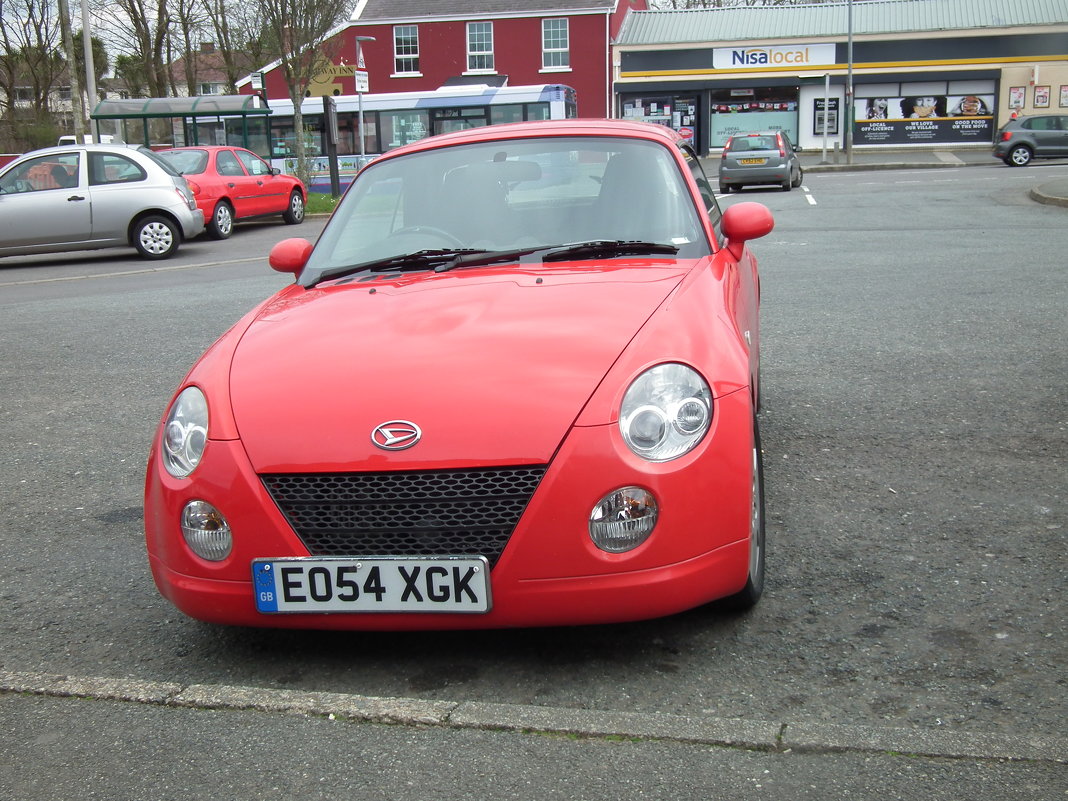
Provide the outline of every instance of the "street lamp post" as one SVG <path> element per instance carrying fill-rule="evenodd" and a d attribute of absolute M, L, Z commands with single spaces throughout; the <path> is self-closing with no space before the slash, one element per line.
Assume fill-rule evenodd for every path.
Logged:
<path fill-rule="evenodd" d="M 362 167 L 365 159 L 365 129 L 363 107 L 363 93 L 369 89 L 369 82 L 362 51 L 362 42 L 376 42 L 376 37 L 368 36 L 355 36 L 357 61 L 356 68 L 354 72 L 358 102 L 360 157 L 360 167 Z"/>
<path fill-rule="evenodd" d="M 853 7 L 852 0 L 848 0 L 847 23 L 848 30 L 847 53 L 846 115 L 846 137 L 845 141 L 846 147 L 847 163 L 853 164 L 853 126 L 855 118 L 854 106 L 853 67 Z"/>

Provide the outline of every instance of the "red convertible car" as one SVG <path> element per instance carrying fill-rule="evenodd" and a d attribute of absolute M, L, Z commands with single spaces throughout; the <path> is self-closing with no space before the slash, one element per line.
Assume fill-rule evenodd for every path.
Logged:
<path fill-rule="evenodd" d="M 231 236 L 235 221 L 280 214 L 286 224 L 299 224 L 304 220 L 307 192 L 302 182 L 294 176 L 281 173 L 253 152 L 237 147 L 207 146 L 189 146 L 158 151 L 158 155 L 185 177 L 204 216 L 207 234 L 214 239 L 225 239 Z"/>
<path fill-rule="evenodd" d="M 296 280 L 247 314 L 206 352 L 177 389 L 159 425 L 146 475 L 145 518 L 148 556 L 157 586 L 182 612 L 204 621 L 249 626 L 367 629 L 431 629 L 590 624 L 659 617 L 721 599 L 736 607 L 752 606 L 763 592 L 765 536 L 759 410 L 758 268 L 745 243 L 772 231 L 772 214 L 760 203 L 737 203 L 722 213 L 697 157 L 671 129 L 638 122 L 570 120 L 490 126 L 426 139 L 383 155 L 359 173 L 315 245 L 296 238 L 276 244 L 269 262 Z"/>

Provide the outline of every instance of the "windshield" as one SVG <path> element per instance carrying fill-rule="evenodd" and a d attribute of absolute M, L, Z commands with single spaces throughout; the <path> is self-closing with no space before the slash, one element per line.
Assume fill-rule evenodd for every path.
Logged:
<path fill-rule="evenodd" d="M 603 137 L 539 137 L 449 147 L 373 162 L 360 174 L 333 215 L 299 281 L 310 287 L 324 276 L 353 265 L 370 264 L 422 252 L 512 251 L 591 242 L 637 241 L 667 245 L 685 259 L 710 253 L 694 201 L 671 151 L 658 143 L 629 138 Z M 586 251 L 586 258 L 608 258 L 612 255 L 602 247 Z"/>

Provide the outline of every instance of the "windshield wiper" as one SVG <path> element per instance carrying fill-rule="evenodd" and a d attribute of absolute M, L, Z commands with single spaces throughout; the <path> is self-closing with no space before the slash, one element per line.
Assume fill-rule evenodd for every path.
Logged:
<path fill-rule="evenodd" d="M 460 267 L 486 265 L 520 259 L 526 262 L 534 261 L 523 257 L 536 256 L 539 262 L 563 261 L 574 259 L 588 259 L 632 255 L 676 255 L 680 249 L 674 245 L 636 240 L 594 240 L 563 245 L 543 245 L 499 251 L 477 251 L 471 254 L 462 254 L 453 259 L 438 265 L 434 268 L 434 272 L 444 272 Z"/>
<path fill-rule="evenodd" d="M 453 248 L 449 249 L 428 249 L 360 263 L 329 268 L 318 274 L 310 285 L 360 272 L 396 272 L 408 270 L 426 270 L 436 265 L 453 261 L 464 255 L 487 253 L 485 249 L 471 248 Z"/>
<path fill-rule="evenodd" d="M 679 249 L 676 245 L 637 240 L 593 240 L 586 242 L 572 243 L 555 247 L 541 254 L 541 260 L 545 262 L 614 257 L 629 255 L 676 255 Z"/>

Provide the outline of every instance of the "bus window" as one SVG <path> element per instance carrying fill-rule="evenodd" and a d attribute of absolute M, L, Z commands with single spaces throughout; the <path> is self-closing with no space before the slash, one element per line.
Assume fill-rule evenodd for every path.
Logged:
<path fill-rule="evenodd" d="M 520 122 L 524 120 L 524 110 L 522 104 L 509 104 L 507 105 L 494 105 L 489 107 L 490 115 L 490 124 L 498 124 L 505 123 Z"/>
<path fill-rule="evenodd" d="M 550 119 L 550 108 L 548 103 L 531 103 L 526 105 L 527 120 L 545 120 Z"/>
<path fill-rule="evenodd" d="M 429 119 L 428 112 L 424 110 L 407 110 L 403 111 L 387 111 L 379 112 L 381 131 L 381 141 L 383 149 L 387 151 L 426 137 L 429 132 Z"/>

